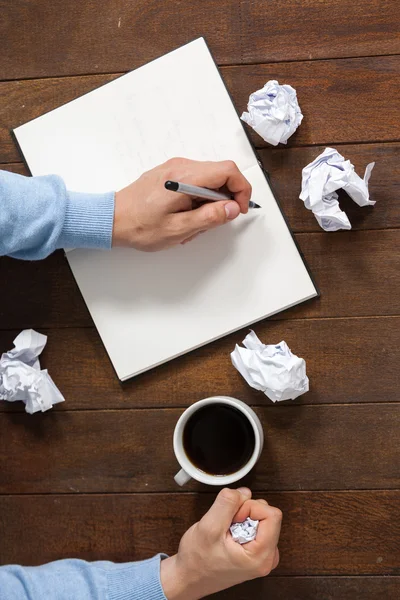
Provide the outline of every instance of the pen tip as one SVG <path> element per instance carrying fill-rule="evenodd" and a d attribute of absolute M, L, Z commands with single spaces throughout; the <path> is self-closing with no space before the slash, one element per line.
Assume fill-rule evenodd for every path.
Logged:
<path fill-rule="evenodd" d="M 251 208 L 260 208 L 262 207 L 254 202 L 251 203 Z"/>

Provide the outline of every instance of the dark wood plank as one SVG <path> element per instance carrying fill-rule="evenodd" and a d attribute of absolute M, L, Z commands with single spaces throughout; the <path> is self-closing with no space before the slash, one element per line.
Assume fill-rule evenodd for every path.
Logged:
<path fill-rule="evenodd" d="M 243 59 L 245 63 L 264 62 L 371 55 L 400 53 L 400 44 L 397 34 L 399 26 L 390 0 L 373 0 L 355 5 L 347 0 L 336 0 L 328 4 L 314 0 L 303 2 L 279 0 L 273 3 L 268 0 L 242 0 Z"/>
<path fill-rule="evenodd" d="M 278 0 L 272 4 L 266 0 L 251 1 L 219 0 L 187 0 L 183 6 L 163 0 L 139 0 L 121 5 L 117 0 L 109 0 L 103 4 L 100 12 L 95 2 L 80 3 L 79 8 L 73 0 L 56 0 L 51 3 L 41 0 L 34 3 L 4 1 L 0 3 L 2 18 L 0 32 L 2 62 L 0 79 L 9 79 L 129 70 L 145 63 L 201 35 L 206 37 L 217 60 L 220 64 L 245 63 L 399 53 L 400 46 L 397 34 L 399 25 L 397 14 L 389 0 L 374 0 L 358 4 L 349 0 L 333 1 L 328 4 L 313 0 L 304 5 L 293 0 Z"/>
<path fill-rule="evenodd" d="M 393 252 L 400 240 L 400 232 L 396 230 L 384 231 L 346 231 L 334 233 L 300 234 L 295 235 L 302 252 L 308 263 L 321 292 L 321 296 L 319 300 L 297 306 L 284 313 L 283 318 L 304 317 L 381 315 L 386 314 L 400 314 L 400 296 L 396 293 L 400 259 L 399 253 Z M 365 243 L 368 239 L 368 249 Z"/>
<path fill-rule="evenodd" d="M 299 129 L 289 141 L 290 146 L 333 144 L 356 142 L 372 142 L 395 141 L 400 139 L 400 104 L 393 101 L 393 91 L 396 87 L 400 63 L 400 57 L 390 56 L 354 59 L 266 64 L 223 68 L 222 73 L 239 113 L 245 110 L 249 94 L 262 86 L 269 79 L 277 79 L 282 83 L 289 83 L 297 89 L 300 104 L 305 117 Z M 20 160 L 17 149 L 8 131 L 113 79 L 117 75 L 99 75 L 87 77 L 72 77 L 0 83 L 0 162 L 12 162 Z M 253 141 L 260 147 L 267 146 L 261 138 L 252 133 Z"/>
<path fill-rule="evenodd" d="M 65 395 L 67 402 L 55 406 L 55 410 L 185 406 L 202 398 L 221 393 L 239 398 L 250 404 L 263 406 L 271 404 L 264 394 L 250 388 L 231 365 L 230 354 L 236 343 L 240 344 L 246 332 L 238 332 L 141 375 L 123 384 L 118 381 L 95 328 L 40 330 L 48 336 L 48 343 L 41 359 L 42 368 L 47 368 L 54 380 Z M 395 317 L 377 318 L 275 321 L 267 320 L 253 327 L 264 342 L 275 343 L 285 339 L 294 352 L 306 359 L 311 391 L 296 400 L 297 404 L 397 402 L 398 398 L 398 365 L 400 361 L 400 319 Z M 18 330 L 0 331 L 0 352 L 10 349 Z M 0 411 L 14 412 L 24 410 L 24 404 L 0 402 Z"/>
<path fill-rule="evenodd" d="M 214 494 L 191 495 L 187 494 L 138 495 L 18 496 L 0 497 L 0 530 L 2 543 L 0 549 L 0 563 L 38 564 L 55 559 L 72 556 L 90 560 L 103 559 L 126 561 L 148 557 L 160 551 L 172 553 L 177 550 L 180 537 L 191 524 L 201 517 L 213 501 Z M 283 510 L 284 516 L 280 543 L 281 561 L 275 575 L 399 575 L 400 531 L 400 492 L 381 491 L 377 492 L 282 493 L 267 495 L 268 501 Z"/>
<path fill-rule="evenodd" d="M 8 289 L 7 294 L 2 294 L 0 305 L 0 322 L 5 327 L 28 328 L 42 327 L 46 322 L 51 326 L 85 326 L 93 324 L 88 311 L 76 285 L 63 252 L 60 250 L 44 261 L 25 262 L 7 258 L 0 258 L 0 271 L 7 284 Z"/>
<path fill-rule="evenodd" d="M 173 429 L 182 411 L 178 409 L 54 412 L 33 416 L 15 413 L 1 413 L 0 418 L 0 493 L 84 493 L 165 492 L 178 490 L 172 477 L 179 468 L 172 450 Z M 368 405 L 322 406 L 277 406 L 257 408 L 266 436 L 265 446 L 261 459 L 254 470 L 247 478 L 247 483 L 256 490 L 393 489 L 400 489 L 400 476 L 398 466 L 400 459 L 400 404 L 395 404 Z M 193 481 L 186 489 L 208 489 Z"/>
<path fill-rule="evenodd" d="M 273 319 L 352 316 L 395 315 L 400 313 L 400 295 L 396 293 L 400 255 L 393 250 L 400 244 L 400 232 L 396 230 L 382 231 L 354 231 L 331 233 L 297 234 L 297 240 L 321 291 L 321 297 L 276 315 Z M 7 282 L 7 294 L 3 294 L 0 305 L 0 329 L 84 326 L 91 326 L 92 322 L 63 254 L 60 250 L 44 261 L 30 262 L 19 261 L 4 257 L 0 259 L 0 269 L 2 280 Z"/>
<path fill-rule="evenodd" d="M 0 164 L 0 170 L 5 170 L 22 175 L 27 176 L 31 175 L 27 167 L 24 163 L 20 162 L 15 162 L 17 163 L 6 163 Z"/>
<path fill-rule="evenodd" d="M 274 600 L 379 600 L 383 598 L 389 600 L 398 600 L 400 592 L 400 577 L 381 577 L 377 576 L 369 577 L 331 577 L 277 577 L 272 576 L 255 580 L 225 591 L 210 597 L 216 600 L 248 600 L 252 598 L 266 600 L 270 598 Z"/>
<path fill-rule="evenodd" d="M 222 69 L 222 74 L 239 113 L 246 108 L 249 93 L 262 87 L 267 80 L 276 79 L 281 83 L 289 83 L 297 90 L 298 98 L 304 117 L 302 124 L 288 142 L 288 146 L 319 145 L 333 145 L 341 143 L 396 141 L 400 140 L 400 103 L 393 102 L 392 90 L 396 89 L 400 64 L 400 56 L 335 60 L 298 62 L 231 67 Z M 252 139 L 258 147 L 269 146 L 256 134 L 250 129 Z"/>
<path fill-rule="evenodd" d="M 96 2 L 81 2 L 78 7 L 73 0 L 56 0 L 50 4 L 44 0 L 38 0 L 33 4 L 1 2 L 2 24 L 0 31 L 2 63 L 0 79 L 12 79 L 131 70 L 202 35 L 206 35 L 218 61 L 233 64 L 241 61 L 240 3 L 233 0 L 203 0 L 200 5 L 197 0 L 186 0 L 184 6 L 163 0 L 137 0 L 121 4 L 118 0 L 103 2 L 100 12 Z M 16 27 L 15 23 L 24 23 L 22 27 Z M 372 34 L 371 41 L 377 36 Z"/>
<path fill-rule="evenodd" d="M 398 208 L 399 183 L 400 179 L 400 143 L 386 143 L 382 144 L 338 145 L 336 149 L 354 164 L 357 171 L 362 177 L 367 163 L 376 162 L 369 186 L 371 199 L 377 202 L 377 206 L 362 209 L 347 197 L 346 193 L 340 193 L 340 202 L 342 207 L 346 212 L 351 222 L 353 230 L 392 228 L 400 227 L 400 212 Z M 272 185 L 294 232 L 317 232 L 322 231 L 311 212 L 304 210 L 302 202 L 298 198 L 301 185 L 301 172 L 303 168 L 324 150 L 323 146 L 293 148 L 273 148 L 263 149 L 259 151 L 260 156 L 266 169 L 269 173 Z M 0 164 L 0 169 L 5 169 L 19 174 L 28 175 L 28 171 L 22 163 Z"/>

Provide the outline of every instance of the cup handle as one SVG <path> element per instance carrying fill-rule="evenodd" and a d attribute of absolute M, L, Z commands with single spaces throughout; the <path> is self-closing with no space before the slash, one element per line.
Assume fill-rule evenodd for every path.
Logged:
<path fill-rule="evenodd" d="M 191 478 L 191 476 L 183 469 L 181 469 L 174 477 L 175 482 L 180 486 L 182 486 L 186 484 Z"/>

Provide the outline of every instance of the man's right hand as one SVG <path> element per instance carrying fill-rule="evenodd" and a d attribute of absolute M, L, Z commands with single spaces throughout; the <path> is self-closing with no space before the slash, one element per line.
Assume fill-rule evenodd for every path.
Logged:
<path fill-rule="evenodd" d="M 202 232 L 234 220 L 241 212 L 246 214 L 251 194 L 251 186 L 233 161 L 203 162 L 180 158 L 174 158 L 143 174 L 139 179 L 115 194 L 115 206 L 112 245 L 132 247 L 144 251 L 155 251 L 165 249 L 177 244 L 189 241 Z M 166 190 L 164 185 L 167 180 L 172 180 L 212 189 L 227 188 L 235 199 L 207 203 L 192 210 L 193 197 Z"/>
<path fill-rule="evenodd" d="M 224 489 L 220 492 L 211 508 L 200 521 L 191 527 L 183 536 L 177 554 L 161 562 L 161 581 L 167 600 L 195 600 L 248 580 L 267 575 L 279 564 L 278 543 L 282 517 L 281 511 L 271 506 L 264 500 L 252 500 L 250 490 L 245 487 L 237 490 Z M 260 521 L 255 541 L 242 545 L 233 541 L 229 528 L 232 522 L 243 522 L 247 517 Z"/>

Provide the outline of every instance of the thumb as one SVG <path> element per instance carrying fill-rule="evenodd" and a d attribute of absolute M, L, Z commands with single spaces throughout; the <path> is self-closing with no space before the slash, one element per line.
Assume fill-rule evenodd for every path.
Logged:
<path fill-rule="evenodd" d="M 206 530 L 217 535 L 221 533 L 226 533 L 232 523 L 233 518 L 245 501 L 251 498 L 251 491 L 246 488 L 241 488 L 236 490 L 225 488 L 220 492 L 209 510 L 200 521 L 201 525 Z"/>
<path fill-rule="evenodd" d="M 235 201 L 223 201 L 211 202 L 204 204 L 198 208 L 180 213 L 175 216 L 180 219 L 180 229 L 183 235 L 187 238 L 199 232 L 214 228 L 234 219 L 239 215 L 240 211 L 239 204 Z"/>

